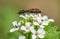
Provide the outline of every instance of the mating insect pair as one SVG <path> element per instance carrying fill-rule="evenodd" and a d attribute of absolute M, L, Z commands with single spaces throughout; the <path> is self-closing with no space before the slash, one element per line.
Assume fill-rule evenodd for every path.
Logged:
<path fill-rule="evenodd" d="M 40 13 L 42 12 L 38 9 L 36 8 L 34 9 L 25 10 L 21 10 L 17 13 L 20 14 L 22 14 L 27 12 L 32 13 Z"/>

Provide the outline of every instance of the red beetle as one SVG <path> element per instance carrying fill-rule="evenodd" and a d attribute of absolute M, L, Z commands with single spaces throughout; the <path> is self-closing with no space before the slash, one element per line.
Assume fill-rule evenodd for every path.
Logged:
<path fill-rule="evenodd" d="M 27 12 L 32 13 L 41 13 L 41 11 L 39 9 L 35 8 L 36 9 L 31 9 L 27 10 Z"/>

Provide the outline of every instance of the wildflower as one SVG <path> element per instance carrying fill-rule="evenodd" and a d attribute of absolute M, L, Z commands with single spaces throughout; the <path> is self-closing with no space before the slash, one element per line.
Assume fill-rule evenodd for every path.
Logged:
<path fill-rule="evenodd" d="M 33 29 L 31 30 L 32 34 L 32 39 L 40 38 L 44 38 L 45 37 L 45 33 L 47 32 L 43 31 L 45 30 L 41 28 L 36 31 L 35 29 Z"/>
<path fill-rule="evenodd" d="M 21 25 L 20 21 L 18 24 L 17 21 L 16 21 L 12 22 L 12 23 L 14 27 L 15 28 L 10 29 L 10 32 L 15 32 L 13 31 L 19 30 L 19 26 Z"/>
<path fill-rule="evenodd" d="M 28 23 L 25 23 L 25 26 L 21 26 L 21 30 L 23 30 L 27 32 L 30 32 L 31 25 L 30 27 L 31 23 L 30 22 L 26 22 Z"/>

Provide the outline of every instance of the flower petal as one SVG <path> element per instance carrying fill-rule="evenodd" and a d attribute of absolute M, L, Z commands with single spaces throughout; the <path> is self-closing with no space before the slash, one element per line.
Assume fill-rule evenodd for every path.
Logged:
<path fill-rule="evenodd" d="M 36 39 L 38 37 L 36 35 L 32 35 L 32 39 Z"/>
<path fill-rule="evenodd" d="M 40 30 L 39 28 L 37 32 L 40 34 L 45 34 L 47 32 L 43 31 L 45 30 L 41 28 Z"/>
<path fill-rule="evenodd" d="M 27 37 L 23 36 L 19 36 L 19 39 L 25 39 Z"/>
<path fill-rule="evenodd" d="M 19 21 L 18 24 L 19 27 L 21 25 L 21 21 Z"/>
<path fill-rule="evenodd" d="M 12 23 L 14 27 L 17 26 L 17 21 L 16 21 L 12 22 Z"/>
<path fill-rule="evenodd" d="M 33 25 L 39 25 L 39 23 L 37 22 L 33 22 Z"/>
<path fill-rule="evenodd" d="M 30 26 L 30 24 L 32 23 L 28 22 L 24 25 L 26 26 Z"/>
<path fill-rule="evenodd" d="M 9 30 L 11 31 L 9 32 L 13 32 L 16 31 L 15 28 L 13 28 Z"/>
<path fill-rule="evenodd" d="M 21 30 L 26 30 L 26 27 L 25 26 L 21 26 Z"/>
<path fill-rule="evenodd" d="M 50 22 L 54 22 L 54 20 L 52 19 L 47 20 Z"/>
<path fill-rule="evenodd" d="M 41 23 L 43 24 L 41 25 L 48 25 L 49 21 L 45 21 Z"/>
<path fill-rule="evenodd" d="M 27 18 L 23 15 L 20 15 L 20 17 L 25 18 Z"/>
<path fill-rule="evenodd" d="M 39 23 L 41 23 L 41 19 L 42 18 L 38 17 L 36 18 Z"/>
<path fill-rule="evenodd" d="M 45 26 L 41 25 L 40 28 L 45 28 Z"/>
<path fill-rule="evenodd" d="M 47 16 L 43 16 L 41 19 L 45 21 L 49 19 L 48 18 Z"/>
<path fill-rule="evenodd" d="M 33 26 L 31 26 L 30 29 L 33 34 L 37 33 L 36 32 Z"/>
<path fill-rule="evenodd" d="M 46 36 L 42 35 L 38 35 L 39 38 L 44 38 Z"/>
<path fill-rule="evenodd" d="M 41 17 L 41 14 L 39 12 L 38 16 Z"/>
<path fill-rule="evenodd" d="M 31 31 L 27 29 L 24 31 L 29 32 Z"/>

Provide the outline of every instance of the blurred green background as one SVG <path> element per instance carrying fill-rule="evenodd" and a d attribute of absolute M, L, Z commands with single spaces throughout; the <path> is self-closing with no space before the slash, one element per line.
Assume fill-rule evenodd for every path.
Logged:
<path fill-rule="evenodd" d="M 17 39 L 18 38 L 15 38 L 19 35 L 21 35 L 17 32 L 13 33 L 10 33 L 9 30 L 13 27 L 12 22 L 16 20 L 19 20 L 19 15 L 15 13 L 19 13 L 17 12 L 21 9 L 37 8 L 38 8 L 42 11 L 42 15 L 46 15 L 50 18 L 52 18 L 56 21 L 54 22 L 56 26 L 57 24 L 59 28 L 60 26 L 60 15 L 59 10 L 60 12 L 59 7 L 59 0 L 0 0 L 0 39 Z M 14 36 L 15 35 L 17 36 L 14 38 L 13 38 Z M 11 36 L 11 37 L 10 38 L 10 36 Z"/>

